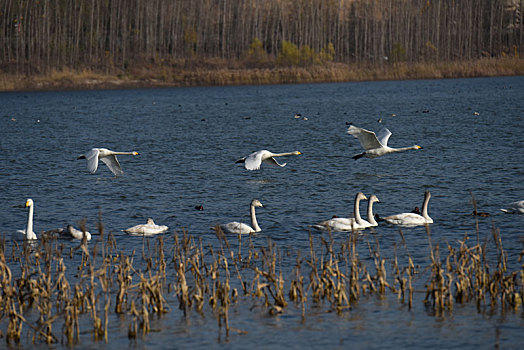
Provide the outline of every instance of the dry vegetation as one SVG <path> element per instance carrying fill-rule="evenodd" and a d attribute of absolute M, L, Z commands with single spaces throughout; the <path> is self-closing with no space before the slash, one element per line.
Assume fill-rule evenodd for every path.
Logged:
<path fill-rule="evenodd" d="M 110 319 L 127 326 L 129 339 L 146 336 L 151 330 L 151 321 L 169 312 L 179 312 L 187 317 L 191 312 L 215 315 L 219 331 L 227 336 L 232 332 L 243 333 L 247 331 L 236 328 L 228 310 L 234 305 L 252 305 L 265 309 L 269 315 L 285 313 L 287 308 L 296 307 L 306 319 L 311 308 L 339 313 L 356 312 L 358 300 L 364 296 L 393 294 L 411 311 L 415 302 L 423 302 L 428 310 L 435 315 L 452 311 L 456 304 L 475 303 L 479 312 L 522 312 L 524 269 L 521 252 L 516 271 L 509 271 L 501 237 L 496 228 L 482 240 L 478 231 L 475 239 L 465 236 L 455 246 L 451 243 L 443 247 L 431 244 L 431 233 L 427 227 L 429 266 L 416 266 L 409 253 L 408 244 L 400 230 L 402 254 L 387 258 L 382 255 L 377 241 L 363 239 L 357 233 L 349 234 L 341 243 L 328 233 L 309 236 L 310 249 L 304 254 L 297 250 L 287 261 L 295 261 L 294 266 L 283 269 L 283 251 L 273 242 L 268 240 L 267 245 L 256 247 L 249 236 L 227 236 L 216 226 L 216 242 L 205 247 L 203 241 L 183 232 L 143 240 L 141 252 L 123 252 L 112 234 L 107 235 L 99 223 L 99 237 L 88 246 L 86 241 L 72 247 L 54 239 L 6 247 L 6 241 L 0 241 L 0 336 L 11 346 L 45 343 L 80 344 L 80 334 L 89 334 L 93 341 L 110 341 L 109 325 Z M 415 299 L 414 283 L 417 279 L 426 286 L 424 301 Z"/>
<path fill-rule="evenodd" d="M 46 74 L 23 75 L 15 74 L 0 74 L 0 91 L 54 90 L 75 89 L 103 89 L 126 88 L 244 85 L 335 82 L 382 80 L 425 79 L 506 76 L 524 75 L 524 60 L 512 57 L 496 59 L 480 59 L 470 61 L 408 64 L 399 62 L 378 67 L 362 64 L 329 63 L 305 67 L 244 68 L 215 61 L 189 69 L 181 62 L 158 66 L 142 66 L 109 74 L 86 69 L 79 71 L 67 69 L 59 71 L 53 70 Z"/>
<path fill-rule="evenodd" d="M 457 4 L 447 1 L 385 0 L 342 0 L 338 1 L 254 0 L 181 1 L 159 0 L 93 0 L 88 2 L 8 0 L 0 9 L 0 91 L 52 89 L 72 89 L 251 84 L 330 82 L 394 79 L 447 78 L 523 74 L 522 54 L 524 37 L 521 2 L 510 0 L 477 1 L 464 0 Z"/>

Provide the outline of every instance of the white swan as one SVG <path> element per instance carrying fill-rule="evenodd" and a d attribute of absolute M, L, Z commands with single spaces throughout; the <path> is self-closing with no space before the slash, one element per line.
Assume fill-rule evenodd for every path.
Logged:
<path fill-rule="evenodd" d="M 73 227 L 72 225 L 68 224 L 65 228 L 58 230 L 58 233 L 63 237 L 71 238 L 80 240 L 84 238 L 84 234 L 86 239 L 88 241 L 92 240 L 91 239 L 91 235 L 89 231 L 84 232 Z"/>
<path fill-rule="evenodd" d="M 505 209 L 499 209 L 505 213 L 512 214 L 524 214 L 524 200 L 520 200 L 522 201 L 517 201 L 510 203 L 508 207 Z"/>
<path fill-rule="evenodd" d="M 517 202 L 510 203 L 506 209 L 499 209 L 502 211 L 507 214 L 524 214 L 524 201 L 515 201 Z"/>
<path fill-rule="evenodd" d="M 25 206 L 29 208 L 26 229 L 24 230 L 18 230 L 19 233 L 23 233 L 25 235 L 25 239 L 28 240 L 37 240 L 37 236 L 33 230 L 33 219 L 34 203 L 32 199 L 27 199 Z"/>
<path fill-rule="evenodd" d="M 374 158 L 391 153 L 412 150 L 423 149 L 418 144 L 410 147 L 398 148 L 392 148 L 387 146 L 389 138 L 392 134 L 387 128 L 383 128 L 378 135 L 371 131 L 351 125 L 350 126 L 347 132 L 357 138 L 366 152 L 354 155 L 352 158 L 356 160 L 362 157 Z"/>
<path fill-rule="evenodd" d="M 365 228 L 371 226 L 370 223 L 362 219 L 360 213 L 359 208 L 359 204 L 362 199 L 366 200 L 367 198 L 362 192 L 358 192 L 355 197 L 354 204 L 353 214 L 353 218 L 341 218 L 335 217 L 325 221 L 319 223 L 313 226 L 318 229 L 336 231 L 351 231 Z"/>
<path fill-rule="evenodd" d="M 226 224 L 221 224 L 220 226 L 222 230 L 228 233 L 239 234 L 247 234 L 254 233 L 262 231 L 257 222 L 255 211 L 255 207 L 263 207 L 262 203 L 258 199 L 253 199 L 250 204 L 250 209 L 251 227 L 244 223 L 236 222 L 230 222 Z"/>
<path fill-rule="evenodd" d="M 417 214 L 412 212 L 408 213 L 403 213 L 386 217 L 382 219 L 391 224 L 394 224 L 406 226 L 414 226 L 428 224 L 433 222 L 432 218 L 428 214 L 428 205 L 431 195 L 429 191 L 425 191 L 424 201 L 422 207 L 421 214 Z"/>
<path fill-rule="evenodd" d="M 152 235 L 162 233 L 168 230 L 168 226 L 162 225 L 156 225 L 153 220 L 152 218 L 148 218 L 146 224 L 140 224 L 124 230 L 124 232 L 129 233 L 127 234 L 144 235 Z"/>
<path fill-rule="evenodd" d="M 106 165 L 116 177 L 123 174 L 120 164 L 116 156 L 119 155 L 139 155 L 139 153 L 135 151 L 129 152 L 116 152 L 103 148 L 94 148 L 84 154 L 80 155 L 77 159 L 87 159 L 87 164 L 88 170 L 93 174 L 95 173 L 98 167 L 99 159 L 106 164 Z"/>
<path fill-rule="evenodd" d="M 279 164 L 274 157 L 277 157 L 293 155 L 301 155 L 302 153 L 298 151 L 283 153 L 273 153 L 267 150 L 259 150 L 261 151 L 254 152 L 247 156 L 240 159 L 235 162 L 238 163 L 244 163 L 245 168 L 249 170 L 259 170 L 262 163 L 263 162 L 283 167 L 288 163 Z"/>

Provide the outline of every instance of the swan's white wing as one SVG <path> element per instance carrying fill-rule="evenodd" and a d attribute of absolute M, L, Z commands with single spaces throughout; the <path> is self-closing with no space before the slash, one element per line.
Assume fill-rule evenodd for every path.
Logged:
<path fill-rule="evenodd" d="M 274 157 L 270 157 L 266 159 L 264 159 L 264 162 L 270 164 L 282 167 L 286 166 L 287 163 L 281 163 L 283 164 L 278 163 L 276 159 Z"/>
<path fill-rule="evenodd" d="M 113 173 L 116 177 L 123 174 L 120 164 L 117 159 L 115 155 L 111 155 L 101 158 L 101 159 Z"/>
<path fill-rule="evenodd" d="M 426 219 L 422 216 L 418 214 L 412 213 L 401 213 L 403 214 L 399 214 L 390 216 L 384 218 L 385 221 L 391 224 L 404 225 L 408 226 L 415 225 L 422 225 L 427 223 Z"/>
<path fill-rule="evenodd" d="M 77 239 L 83 239 L 84 235 L 84 232 L 73 227 L 69 227 L 71 228 L 62 229 L 60 233 L 64 235 L 68 235 L 72 238 Z M 86 240 L 91 240 L 91 233 L 86 231 L 85 234 Z"/>
<path fill-rule="evenodd" d="M 27 240 L 37 240 L 37 237 L 35 233 L 33 232 L 28 233 L 30 234 L 26 234 L 26 230 L 17 230 L 17 233 L 21 233 L 25 235 Z"/>
<path fill-rule="evenodd" d="M 366 150 L 381 148 L 382 146 L 377 138 L 375 133 L 371 131 L 351 125 L 347 132 L 357 138 L 360 142 L 363 148 Z"/>
<path fill-rule="evenodd" d="M 390 137 L 393 134 L 386 128 L 384 128 L 380 130 L 377 135 L 376 134 L 378 140 L 383 146 L 387 146 L 388 141 Z"/>
<path fill-rule="evenodd" d="M 158 225 L 154 224 L 156 225 L 145 225 L 145 227 L 143 227 L 142 234 L 146 235 L 150 235 L 162 233 L 167 231 L 168 229 L 168 227 L 164 225 Z"/>
<path fill-rule="evenodd" d="M 142 233 L 143 228 L 145 225 L 143 224 L 139 224 L 141 225 L 136 225 L 130 228 L 124 230 L 124 232 L 132 234 L 133 233 L 137 234 Z"/>
<path fill-rule="evenodd" d="M 261 164 L 264 153 L 268 151 L 261 151 L 253 152 L 253 153 L 246 157 L 244 162 L 245 166 L 246 169 L 251 170 L 256 170 L 260 169 Z"/>
<path fill-rule="evenodd" d="M 220 225 L 223 230 L 230 233 L 241 234 L 247 234 L 256 232 L 251 228 L 251 227 L 246 224 L 237 222 L 231 222 L 226 224 Z"/>
<path fill-rule="evenodd" d="M 320 223 L 316 225 L 314 225 L 315 228 L 323 230 L 327 230 L 328 229 L 332 231 L 338 231 L 336 232 L 345 231 L 352 231 L 355 227 L 355 219 L 353 218 L 333 218 L 328 220 L 327 220 Z"/>
<path fill-rule="evenodd" d="M 152 235 L 162 233 L 167 231 L 168 230 L 168 226 L 163 225 L 149 224 L 140 224 L 124 230 L 124 232 L 129 233 L 127 234 L 144 235 Z"/>
<path fill-rule="evenodd" d="M 96 172 L 98 166 L 98 162 L 99 150 L 97 149 L 92 149 L 86 153 L 85 156 L 87 163 L 88 170 L 93 174 Z"/>

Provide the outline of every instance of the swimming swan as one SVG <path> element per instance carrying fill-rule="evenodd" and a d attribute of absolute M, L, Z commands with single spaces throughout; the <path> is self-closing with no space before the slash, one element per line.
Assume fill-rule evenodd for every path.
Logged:
<path fill-rule="evenodd" d="M 431 195 L 429 191 L 425 191 L 424 201 L 422 207 L 421 214 L 412 213 L 405 213 L 389 216 L 382 219 L 391 224 L 396 224 L 406 226 L 412 226 L 428 224 L 433 222 L 432 218 L 428 214 L 428 205 Z"/>
<path fill-rule="evenodd" d="M 124 232 L 125 232 L 129 234 L 142 235 L 152 235 L 162 233 L 168 230 L 168 226 L 162 225 L 156 225 L 153 220 L 152 218 L 148 218 L 146 224 L 140 224 L 124 230 Z"/>
<path fill-rule="evenodd" d="M 59 234 L 63 237 L 71 238 L 80 240 L 84 238 L 84 234 L 86 239 L 88 241 L 92 240 L 91 239 L 91 235 L 90 232 L 84 232 L 73 227 L 72 225 L 68 224 L 66 228 L 62 229 L 59 230 Z"/>
<path fill-rule="evenodd" d="M 277 157 L 293 155 L 301 155 L 302 153 L 298 151 L 283 153 L 279 153 L 275 154 L 267 150 L 259 150 L 261 151 L 254 152 L 247 156 L 240 159 L 235 162 L 238 163 L 244 163 L 245 168 L 249 170 L 259 170 L 262 163 L 263 162 L 283 167 L 288 163 L 279 164 L 274 157 Z"/>
<path fill-rule="evenodd" d="M 350 126 L 347 132 L 357 138 L 366 152 L 354 155 L 352 158 L 356 160 L 362 157 L 374 158 L 391 153 L 412 150 L 423 149 L 418 144 L 410 147 L 398 148 L 392 148 L 387 146 L 389 138 L 392 134 L 387 128 L 383 128 L 378 135 L 371 131 L 351 125 Z"/>
<path fill-rule="evenodd" d="M 524 200 L 520 200 L 522 201 L 517 201 L 510 203 L 508 207 L 505 209 L 499 209 L 505 213 L 512 214 L 524 214 Z"/>
<path fill-rule="evenodd" d="M 324 230 L 339 231 L 351 231 L 365 228 L 371 226 L 370 222 L 366 221 L 361 218 L 359 208 L 359 204 L 361 200 L 367 200 L 367 198 L 362 192 L 358 192 L 355 197 L 354 204 L 353 214 L 353 218 L 341 218 L 335 217 L 331 219 L 321 222 L 313 226 L 318 229 Z M 374 218 L 371 220 L 375 221 Z"/>
<path fill-rule="evenodd" d="M 84 154 L 80 155 L 77 159 L 87 159 L 87 164 L 88 170 L 93 174 L 95 173 L 98 167 L 99 159 L 106 164 L 106 165 L 116 177 L 123 174 L 120 164 L 116 156 L 119 155 L 139 155 L 139 153 L 135 151 L 131 152 L 116 152 L 103 148 L 94 148 Z"/>
<path fill-rule="evenodd" d="M 263 207 L 262 203 L 259 200 L 253 199 L 250 204 L 251 227 L 245 223 L 235 222 L 230 222 L 226 224 L 221 224 L 220 226 L 222 230 L 228 233 L 239 234 L 246 234 L 260 232 L 261 230 L 257 222 L 255 211 L 255 207 Z"/>
<path fill-rule="evenodd" d="M 26 229 L 24 230 L 18 230 L 19 233 L 23 233 L 25 235 L 25 239 L 28 240 L 37 240 L 37 236 L 33 230 L 33 219 L 34 203 L 32 199 L 27 199 L 25 206 L 29 208 Z"/>

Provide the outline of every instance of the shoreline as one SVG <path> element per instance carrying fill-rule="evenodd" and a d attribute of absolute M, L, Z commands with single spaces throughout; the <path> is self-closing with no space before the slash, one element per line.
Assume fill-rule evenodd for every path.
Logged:
<path fill-rule="evenodd" d="M 279 67 L 257 68 L 230 67 L 225 64 L 221 66 L 207 66 L 190 69 L 172 65 L 153 66 L 149 65 L 139 66 L 123 71 L 118 69 L 105 73 L 87 68 L 54 70 L 44 74 L 25 75 L 0 73 L 0 92 L 13 92 L 122 89 L 216 86 L 260 85 L 376 81 L 432 79 L 465 78 L 524 75 L 524 60 L 517 57 L 505 57 L 501 58 L 486 58 L 477 60 L 433 63 L 393 63 L 374 66 L 363 64 L 350 64 L 334 63 L 304 67 Z"/>

